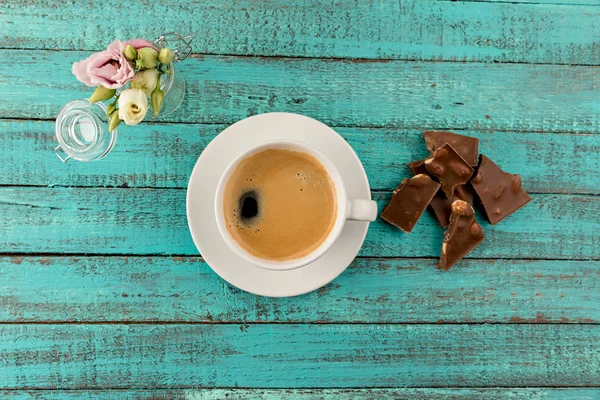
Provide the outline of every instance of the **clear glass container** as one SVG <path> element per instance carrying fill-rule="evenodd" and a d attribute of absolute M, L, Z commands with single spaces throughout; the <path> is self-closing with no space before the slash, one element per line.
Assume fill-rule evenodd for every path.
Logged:
<path fill-rule="evenodd" d="M 85 99 L 79 99 L 66 104 L 60 112 L 56 120 L 55 127 L 56 138 L 59 144 L 54 151 L 61 161 L 66 162 L 70 159 L 87 162 L 100 160 L 108 154 L 114 147 L 117 136 L 117 129 L 109 132 L 106 114 L 107 105 L 99 102 L 91 104 Z"/>

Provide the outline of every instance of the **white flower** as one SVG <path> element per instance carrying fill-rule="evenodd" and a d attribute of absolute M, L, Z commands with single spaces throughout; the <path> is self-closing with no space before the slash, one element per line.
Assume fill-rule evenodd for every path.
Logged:
<path fill-rule="evenodd" d="M 120 119 L 124 121 L 128 125 L 136 125 L 144 119 L 148 109 L 148 99 L 145 93 L 139 89 L 127 89 L 122 92 L 118 100 L 118 113 Z"/>
<path fill-rule="evenodd" d="M 143 90 L 147 96 L 150 96 L 152 91 L 155 89 L 158 80 L 159 72 L 155 69 L 147 69 L 136 73 L 131 83 L 131 88 L 134 88 Z"/>

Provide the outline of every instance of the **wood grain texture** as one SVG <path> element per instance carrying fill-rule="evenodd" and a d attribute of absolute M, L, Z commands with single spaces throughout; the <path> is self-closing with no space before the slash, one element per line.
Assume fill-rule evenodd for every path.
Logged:
<path fill-rule="evenodd" d="M 176 27 L 182 33 L 194 35 L 194 51 L 198 53 L 279 56 L 434 60 L 586 64 L 600 64 L 597 39 L 600 35 L 598 8 L 589 6 L 562 6 L 538 4 L 500 4 L 493 2 L 408 1 L 362 2 L 307 0 L 298 1 L 270 0 L 258 3 L 246 0 L 216 4 L 211 2 L 174 0 L 167 4 L 160 2 L 122 2 L 118 0 L 85 3 L 66 3 L 59 0 L 37 1 L 34 8 L 25 0 L 4 2 L 0 23 L 12 29 L 1 46 L 11 48 L 38 48 L 80 50 L 101 50 L 114 38 L 125 39 L 142 36 L 154 38 L 163 32 L 163 27 Z M 561 0 L 559 2 L 598 5 L 594 0 Z M 555 3 L 559 0 L 543 0 L 536 3 Z M 161 28 L 154 23 L 158 18 Z"/>
<path fill-rule="evenodd" d="M 254 323 L 259 322 L 294 323 L 471 323 L 600 323 L 600 262 L 570 261 L 548 261 L 470 260 L 461 262 L 450 274 L 435 268 L 436 260 L 357 259 L 342 275 L 330 284 L 304 296 L 289 298 L 273 298 L 257 297 L 230 286 L 217 275 L 199 258 L 128 257 L 4 257 L 0 259 L 0 322 L 161 322 Z"/>
<path fill-rule="evenodd" d="M 187 83 L 187 93 L 181 108 L 164 120 L 173 122 L 232 123 L 251 115 L 272 111 L 295 112 L 313 117 L 333 126 L 389 127 L 399 129 L 449 128 L 453 129 L 596 133 L 600 132 L 600 105 L 597 88 L 600 83 L 600 67 L 551 65 L 458 63 L 333 60 L 206 56 L 186 60 L 181 69 Z M 0 105 L 0 118 L 55 118 L 62 105 L 74 99 L 88 97 L 92 91 L 75 79 L 71 72 L 71 63 L 89 56 L 88 52 L 6 51 L 6 57 L 14 62 L 0 64 L 0 87 L 5 99 Z M 126 134 L 128 128 L 123 125 L 122 134 Z"/>
<path fill-rule="evenodd" d="M 170 254 L 193 255 L 198 254 L 188 231 L 185 209 L 185 190 L 166 189 L 26 188 L 2 187 L 0 191 L 0 232 L 0 252 L 19 253 L 134 254 Z M 575 195 L 533 195 L 533 201 L 496 226 L 483 225 L 487 240 L 469 255 L 475 258 L 503 258 L 596 259 L 600 257 L 597 240 L 600 227 L 600 197 Z M 364 256 L 387 257 L 438 257 L 444 232 L 427 212 L 409 236 L 380 220 L 372 224 L 360 254 Z M 378 201 L 380 211 L 390 198 L 390 193 L 374 193 L 374 199 Z"/>
<path fill-rule="evenodd" d="M 561 6 L 568 5 L 583 5 L 596 6 L 600 5 L 596 0 L 459 0 L 465 2 L 484 2 L 491 3 L 514 4 L 523 4 L 546 5 L 557 5 Z M 439 1 L 455 1 L 453 0 L 436 0 Z"/>
<path fill-rule="evenodd" d="M 600 103 L 597 90 L 600 84 L 600 4 L 597 0 L 375 1 L 370 2 L 253 0 L 213 3 L 196 1 L 88 2 L 0 0 L 0 22 L 4 63 L 0 63 L 0 143 L 0 274 L 0 398 L 296 399 L 488 398 L 589 399 L 600 397 L 600 174 Z M 274 299 L 252 296 L 226 284 L 198 256 L 186 227 L 184 187 L 198 154 L 222 128 L 244 117 L 270 111 L 289 111 L 311 116 L 338 128 L 363 160 L 380 208 L 389 200 L 390 190 L 409 172 L 403 164 L 426 154 L 419 132 L 427 128 L 457 129 L 480 138 L 482 151 L 510 171 L 522 173 L 525 186 L 535 194 L 532 203 L 496 227 L 483 224 L 488 240 L 448 274 L 435 269 L 443 232 L 427 214 L 409 236 L 380 221 L 372 224 L 361 255 L 342 276 L 323 288 L 301 297 Z M 180 65 L 189 90 L 182 108 L 163 123 L 122 128 L 115 152 L 101 163 L 61 165 L 50 150 L 54 147 L 52 121 L 64 103 L 92 93 L 71 75 L 71 64 L 106 46 L 114 37 L 157 36 L 157 24 L 195 35 L 195 56 Z M 46 188 L 53 185 L 85 188 Z"/>
<path fill-rule="evenodd" d="M 401 400 L 405 399 L 416 400 L 445 400 L 449 398 L 460 400 L 478 400 L 482 398 L 491 400 L 512 399 L 559 400 L 596 400 L 600 395 L 600 389 L 588 388 L 467 388 L 455 389 L 399 388 L 397 389 L 182 389 L 140 390 L 26 390 L 8 391 L 0 392 L 0 397 L 7 399 L 62 399 L 69 400 L 73 399 L 90 398 L 101 400 L 109 399 L 126 400 L 124 399 L 139 400 L 144 399 L 161 400 L 295 400 L 300 398 L 304 400 L 331 400 L 346 399 L 359 400 L 388 399 Z"/>
<path fill-rule="evenodd" d="M 4 150 L 0 155 L 0 185 L 86 186 L 169 187 L 185 188 L 196 160 L 205 147 L 226 126 L 222 125 L 179 125 L 146 124 L 124 129 L 113 152 L 106 159 L 92 163 L 71 162 L 63 166 L 52 152 L 55 146 L 54 123 L 47 121 L 0 120 L 0 138 Z M 537 193 L 563 193 L 600 194 L 600 158 L 596 157 L 600 150 L 600 135 L 567 133 L 553 134 L 466 131 L 461 133 L 480 138 L 480 150 L 508 171 L 521 174 L 526 190 Z M 421 130 L 376 129 L 340 127 L 336 129 L 353 147 L 363 162 L 372 188 L 382 190 L 394 189 L 402 178 L 411 175 L 405 163 L 428 156 Z"/>
<path fill-rule="evenodd" d="M 234 387 L 289 388 L 318 387 L 398 387 L 563 386 L 600 386 L 600 325 L 266 325 L 211 325 L 2 325 L 3 345 L 0 349 L 0 384 L 2 388 L 18 389 L 30 387 L 64 389 L 107 388 Z"/>

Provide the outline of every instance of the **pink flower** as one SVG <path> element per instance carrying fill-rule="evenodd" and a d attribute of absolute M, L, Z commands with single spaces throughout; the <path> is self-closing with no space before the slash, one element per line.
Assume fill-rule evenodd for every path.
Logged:
<path fill-rule="evenodd" d="M 134 66 L 124 57 L 123 50 L 127 45 L 131 45 L 137 50 L 148 47 L 158 51 L 150 41 L 143 39 L 133 39 L 123 42 L 116 40 L 111 43 L 106 50 L 95 53 L 86 59 L 73 64 L 72 70 L 77 79 L 88 86 L 102 86 L 109 89 L 116 89 L 123 86 L 134 77 Z"/>
<path fill-rule="evenodd" d="M 73 64 L 72 70 L 77 79 L 88 86 L 102 86 L 109 89 L 116 89 L 121 87 L 134 77 L 134 68 L 128 61 L 123 54 L 123 50 L 126 44 L 118 40 L 116 40 L 109 45 L 107 49 L 93 54 L 85 60 Z"/>

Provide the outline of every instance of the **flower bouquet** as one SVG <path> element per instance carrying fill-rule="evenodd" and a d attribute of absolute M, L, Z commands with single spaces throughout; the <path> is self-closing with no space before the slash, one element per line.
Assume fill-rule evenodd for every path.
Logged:
<path fill-rule="evenodd" d="M 71 159 L 87 162 L 100 160 L 111 152 L 115 144 L 117 136 L 117 127 L 122 121 L 129 125 L 136 125 L 145 119 L 151 105 L 154 116 L 170 114 L 175 111 L 182 102 L 185 94 L 185 81 L 175 68 L 175 64 L 187 58 L 192 53 L 191 36 L 182 36 L 174 32 L 162 34 L 155 42 L 142 39 L 136 39 L 125 41 L 115 40 L 104 50 L 91 55 L 86 59 L 73 64 L 72 70 L 77 79 L 88 86 L 96 87 L 95 91 L 89 99 L 77 99 L 68 103 L 60 110 L 55 123 L 55 131 L 58 144 L 53 151 L 63 163 Z"/>
<path fill-rule="evenodd" d="M 163 75 L 173 75 L 174 52 L 166 47 L 158 48 L 151 42 L 142 38 L 125 41 L 114 40 L 107 49 L 93 54 L 86 59 L 73 64 L 72 70 L 77 79 L 88 86 L 97 88 L 89 99 L 90 103 L 113 100 L 106 107 L 106 117 L 109 122 L 109 131 L 113 131 L 122 121 L 129 125 L 135 125 L 143 121 L 151 104 L 154 116 L 159 116 L 165 95 L 161 87 L 161 83 Z"/>

